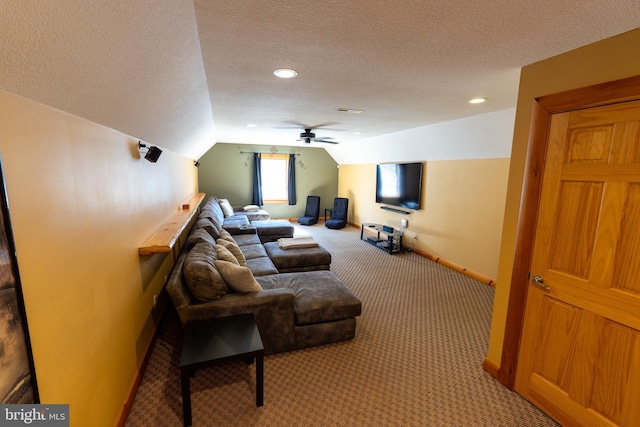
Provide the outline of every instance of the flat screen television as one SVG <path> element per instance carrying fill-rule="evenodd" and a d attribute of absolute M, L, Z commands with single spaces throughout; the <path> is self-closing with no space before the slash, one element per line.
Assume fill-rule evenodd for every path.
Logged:
<path fill-rule="evenodd" d="M 377 165 L 376 174 L 376 202 L 413 210 L 419 210 L 421 206 L 422 162 L 418 163 L 386 163 Z"/>

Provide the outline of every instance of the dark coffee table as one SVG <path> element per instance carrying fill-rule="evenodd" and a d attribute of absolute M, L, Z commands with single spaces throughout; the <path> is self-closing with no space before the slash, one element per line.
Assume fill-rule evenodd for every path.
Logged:
<path fill-rule="evenodd" d="M 235 316 L 205 320 L 188 324 L 185 328 L 180 367 L 181 375 L 184 425 L 189 427 L 192 423 L 190 387 L 190 376 L 198 369 L 214 363 L 232 360 L 256 360 L 256 406 L 263 406 L 264 372 L 264 348 L 253 314 L 244 314 Z"/>

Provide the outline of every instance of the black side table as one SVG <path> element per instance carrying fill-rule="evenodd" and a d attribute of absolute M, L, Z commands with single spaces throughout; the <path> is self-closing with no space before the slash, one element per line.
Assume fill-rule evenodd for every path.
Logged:
<path fill-rule="evenodd" d="M 190 375 L 197 369 L 218 362 L 241 359 L 246 360 L 256 360 L 256 406 L 263 406 L 264 374 L 264 348 L 253 314 L 245 314 L 229 317 L 212 319 L 188 324 L 185 328 L 180 367 L 181 375 L 184 425 L 189 427 L 192 423 L 190 386 Z"/>
<path fill-rule="evenodd" d="M 327 220 L 327 211 L 329 214 L 329 219 L 331 218 L 333 211 L 333 209 L 331 208 L 325 208 L 324 211 L 324 217 L 325 223 Z"/>

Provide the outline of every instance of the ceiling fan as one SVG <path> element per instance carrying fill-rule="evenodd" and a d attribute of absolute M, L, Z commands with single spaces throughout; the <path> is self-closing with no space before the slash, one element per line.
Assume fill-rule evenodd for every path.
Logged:
<path fill-rule="evenodd" d="M 326 143 L 337 144 L 340 142 L 336 141 L 331 141 L 332 137 L 316 137 L 316 133 L 312 132 L 313 128 L 304 128 L 304 132 L 300 133 L 300 139 L 297 141 L 302 141 L 308 144 L 313 141 L 314 142 Z"/>

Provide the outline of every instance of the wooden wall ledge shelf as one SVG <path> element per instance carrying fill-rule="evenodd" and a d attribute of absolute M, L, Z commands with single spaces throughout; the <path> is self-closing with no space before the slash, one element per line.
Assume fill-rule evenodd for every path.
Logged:
<path fill-rule="evenodd" d="M 196 193 L 190 200 L 183 204 L 179 211 L 169 218 L 143 245 L 138 248 L 139 255 L 151 255 L 163 253 L 169 253 L 176 244 L 185 228 L 189 223 L 197 211 L 200 204 L 205 197 L 205 193 Z"/>

